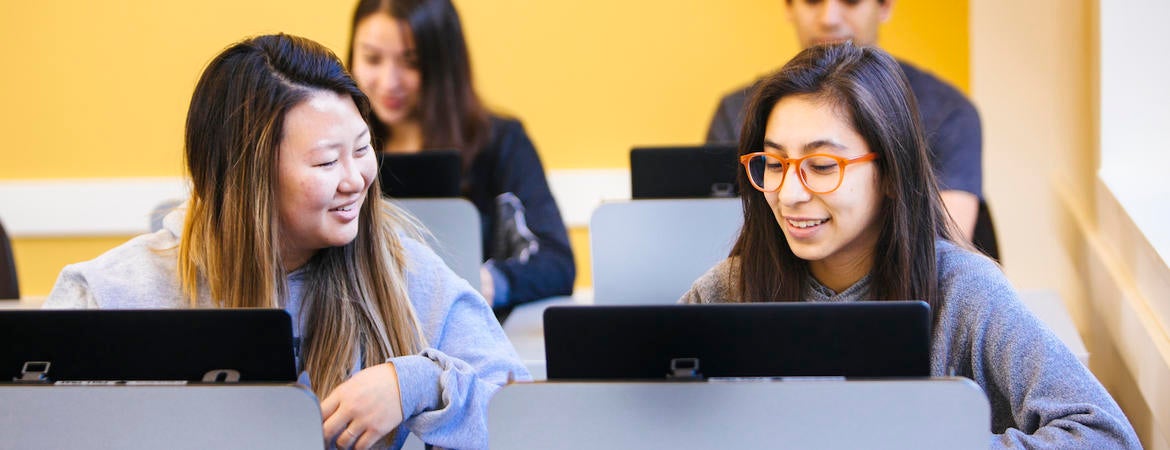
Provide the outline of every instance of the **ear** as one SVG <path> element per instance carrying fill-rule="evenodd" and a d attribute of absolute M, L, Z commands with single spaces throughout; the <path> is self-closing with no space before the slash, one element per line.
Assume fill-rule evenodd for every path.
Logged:
<path fill-rule="evenodd" d="M 892 15 L 892 11 L 896 0 L 885 0 L 883 1 L 879 0 L 879 14 L 881 23 L 886 23 L 891 19 Z"/>
<path fill-rule="evenodd" d="M 795 1 L 802 1 L 800 0 L 784 0 L 784 10 L 785 16 L 789 23 L 795 24 L 794 14 L 793 9 L 794 8 L 793 3 Z"/>

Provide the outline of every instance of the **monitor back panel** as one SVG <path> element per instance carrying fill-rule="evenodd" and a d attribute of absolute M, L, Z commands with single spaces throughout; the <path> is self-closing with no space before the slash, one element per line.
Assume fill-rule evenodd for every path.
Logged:
<path fill-rule="evenodd" d="M 790 377 L 813 376 L 867 377 L 909 377 L 929 375 L 930 313 L 924 302 L 853 302 L 849 303 L 778 303 L 691 305 L 551 307 L 544 312 L 544 329 L 548 379 L 613 380 L 661 380 L 675 374 L 671 367 L 688 366 L 693 358 L 702 377 Z"/>
<path fill-rule="evenodd" d="M 459 197 L 461 193 L 462 162 L 460 153 L 456 150 L 440 149 L 442 150 L 427 150 L 411 154 L 378 153 L 381 185 L 383 194 L 396 198 L 430 198 Z"/>
<path fill-rule="evenodd" d="M 11 382 L 27 378 L 28 369 L 46 369 L 42 382 L 73 381 L 118 381 L 127 380 L 200 382 L 208 372 L 230 370 L 239 373 L 239 382 L 295 382 L 296 378 L 290 316 L 285 311 L 276 309 L 170 309 L 166 310 L 76 310 L 0 311 L 0 382 Z M 230 379 L 229 373 L 219 372 L 223 382 Z"/>
<path fill-rule="evenodd" d="M 739 194 L 736 180 L 739 170 L 736 147 L 727 145 L 707 145 L 701 146 L 651 147 L 633 148 L 630 153 L 632 199 L 671 198 L 735 197 Z"/>

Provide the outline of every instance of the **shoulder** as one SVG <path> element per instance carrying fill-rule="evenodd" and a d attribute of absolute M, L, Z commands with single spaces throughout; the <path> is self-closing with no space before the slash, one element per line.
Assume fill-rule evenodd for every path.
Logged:
<path fill-rule="evenodd" d="M 940 284 L 953 285 L 975 284 L 990 285 L 1002 285 L 1009 283 L 1001 268 L 995 261 L 980 253 L 960 246 L 950 241 L 941 239 L 936 242 L 936 258 Z"/>
<path fill-rule="evenodd" d="M 521 137 L 527 138 L 527 133 L 525 128 L 520 119 L 496 114 L 491 114 L 489 119 L 491 134 L 491 143 L 503 142 Z"/>
<path fill-rule="evenodd" d="M 752 93 L 764 78 L 759 78 L 753 82 L 737 87 L 724 95 L 721 99 L 719 105 L 720 109 L 737 112 L 741 111 L 746 104 Z"/>
<path fill-rule="evenodd" d="M 178 238 L 168 230 L 164 229 L 153 233 L 139 236 L 91 260 L 66 266 L 62 271 L 54 288 L 46 302 L 47 306 L 62 305 L 82 306 L 74 304 L 80 294 L 89 297 L 98 308 L 142 308 L 175 307 L 185 305 L 178 290 L 177 267 Z"/>
<path fill-rule="evenodd" d="M 958 112 L 976 114 L 974 106 L 966 96 L 956 87 L 932 74 L 904 61 L 898 61 L 920 106 L 922 115 L 928 117 L 951 114 Z"/>
<path fill-rule="evenodd" d="M 515 118 L 491 115 L 491 138 L 488 146 L 483 149 L 486 159 L 482 160 L 486 163 L 481 170 L 492 170 L 498 172 L 492 175 L 508 177 L 501 174 L 514 174 L 525 180 L 527 175 L 538 172 L 543 173 L 543 164 L 537 151 L 522 122 Z"/>
<path fill-rule="evenodd" d="M 936 251 L 939 289 L 944 298 L 945 307 L 955 313 L 970 315 L 978 310 L 988 313 L 1004 308 L 1013 309 L 1022 307 L 1015 290 L 998 264 L 983 254 L 963 248 L 949 241 L 939 240 L 936 246 Z"/>
<path fill-rule="evenodd" d="M 414 236 L 404 233 L 398 233 L 398 239 L 402 247 L 406 273 L 411 279 L 428 274 L 433 277 L 435 272 L 446 265 L 441 258 L 430 246 L 420 240 L 420 236 Z"/>
<path fill-rule="evenodd" d="M 490 138 L 487 145 L 480 151 L 495 161 L 497 165 L 520 156 L 536 155 L 536 150 L 522 122 L 516 118 L 491 114 L 490 119 Z"/>
<path fill-rule="evenodd" d="M 692 285 L 689 291 L 680 299 L 679 303 L 720 303 L 732 301 L 737 297 L 737 281 L 739 266 L 737 258 L 727 258 L 714 266 L 696 280 Z"/>
<path fill-rule="evenodd" d="M 460 292 L 472 288 L 468 282 L 454 273 L 438 254 L 431 247 L 416 236 L 412 236 L 400 233 L 398 237 L 403 251 L 403 271 L 406 279 L 408 291 L 412 301 L 419 299 L 442 297 L 456 292 Z"/>

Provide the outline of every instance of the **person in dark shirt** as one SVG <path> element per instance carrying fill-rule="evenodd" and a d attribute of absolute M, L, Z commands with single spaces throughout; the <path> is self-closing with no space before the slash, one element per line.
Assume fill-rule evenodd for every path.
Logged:
<path fill-rule="evenodd" d="M 548 297 L 571 294 L 576 268 L 564 223 L 550 190 L 536 149 L 519 121 L 490 113 L 475 92 L 467 49 L 457 11 L 449 0 L 360 0 L 353 16 L 348 64 L 359 86 L 370 98 L 377 119 L 371 128 L 383 152 L 417 152 L 429 149 L 459 149 L 464 159 L 464 195 L 477 206 L 483 226 L 485 264 L 481 270 L 482 292 L 502 319 L 514 305 Z"/>
<path fill-rule="evenodd" d="M 982 192 L 982 146 L 981 125 L 978 113 L 973 105 L 958 89 L 904 61 L 898 61 L 919 104 L 920 117 L 923 123 L 934 170 L 942 189 L 943 202 L 963 237 L 970 241 L 973 235 Z M 876 46 L 879 26 L 890 18 L 894 0 L 786 0 L 786 12 L 796 31 L 799 43 L 804 48 L 826 43 L 850 41 L 859 46 Z M 706 140 L 710 143 L 738 143 L 743 121 L 744 105 L 761 79 L 726 95 L 720 102 L 708 129 Z"/>

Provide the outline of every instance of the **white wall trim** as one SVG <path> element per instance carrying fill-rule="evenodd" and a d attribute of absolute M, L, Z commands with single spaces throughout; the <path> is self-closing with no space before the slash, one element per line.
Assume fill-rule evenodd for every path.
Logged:
<path fill-rule="evenodd" d="M 0 219 L 11 237 L 64 237 L 130 235 L 139 234 L 148 231 L 150 214 L 154 207 L 168 199 L 185 198 L 189 192 L 186 181 L 179 177 L 145 177 L 141 178 L 14 180 L 0 181 Z"/>
<path fill-rule="evenodd" d="M 141 177 L 133 178 L 11 180 L 0 181 L 0 219 L 11 238 L 37 238 L 103 236 L 128 236 L 146 232 L 149 227 L 151 210 L 167 200 L 186 198 L 189 193 L 188 183 L 181 177 Z M 550 187 L 568 227 L 587 226 L 592 211 L 604 201 L 630 199 L 629 169 L 573 169 L 549 171 L 548 178 Z"/>
<path fill-rule="evenodd" d="M 567 227 L 587 227 L 593 210 L 603 202 L 619 200 L 630 200 L 631 193 L 630 170 L 624 169 L 577 169 L 551 170 L 548 176 L 550 187 Z"/>

